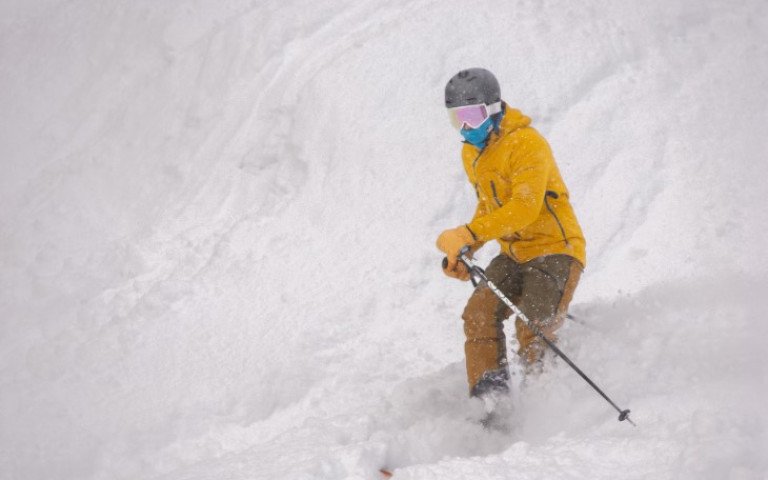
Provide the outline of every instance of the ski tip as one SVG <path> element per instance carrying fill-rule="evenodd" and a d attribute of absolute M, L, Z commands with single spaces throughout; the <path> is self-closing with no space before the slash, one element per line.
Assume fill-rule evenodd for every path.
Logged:
<path fill-rule="evenodd" d="M 383 468 L 379 470 L 382 475 L 382 478 L 387 479 L 392 477 L 394 475 L 388 470 Z"/>

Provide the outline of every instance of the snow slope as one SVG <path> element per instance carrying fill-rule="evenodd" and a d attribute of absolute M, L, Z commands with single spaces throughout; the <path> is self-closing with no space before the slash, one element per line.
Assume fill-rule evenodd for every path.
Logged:
<path fill-rule="evenodd" d="M 766 341 L 765 179 L 768 173 L 768 4 L 761 1 L 489 1 L 256 1 L 122 2 L 6 0 L 0 3 L 0 439 L 0 479 L 36 479 L 373 479 L 384 465 L 399 479 L 671 478 L 767 479 L 766 414 L 762 406 L 768 387 L 762 344 Z M 485 66 L 499 76 L 506 101 L 528 113 L 553 146 L 587 237 L 589 264 L 572 307 L 579 320 L 564 327 L 561 347 L 621 405 L 632 409 L 637 429 L 618 423 L 609 407 L 561 362 L 515 389 L 515 414 L 510 434 L 489 434 L 472 422 L 480 407 L 466 398 L 460 316 L 469 286 L 443 278 L 433 240 L 442 229 L 467 221 L 474 201 L 460 168 L 458 139 L 442 111 L 442 89 L 449 76 L 466 66 Z"/>

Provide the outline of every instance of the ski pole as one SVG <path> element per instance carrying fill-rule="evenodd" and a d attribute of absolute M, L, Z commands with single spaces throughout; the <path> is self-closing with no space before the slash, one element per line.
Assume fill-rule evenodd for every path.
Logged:
<path fill-rule="evenodd" d="M 627 420 L 630 424 L 636 427 L 636 424 L 629 418 L 630 410 L 626 409 L 623 410 L 619 407 L 577 366 L 552 342 L 541 332 L 538 326 L 529 321 L 527 317 L 512 301 L 507 298 L 493 282 L 488 279 L 484 271 L 469 255 L 469 247 L 464 247 L 460 252 L 460 259 L 465 264 L 469 271 L 473 285 L 477 286 L 480 283 L 485 283 L 498 298 L 510 308 L 516 317 L 521 319 L 533 332 L 537 336 L 561 358 L 575 371 L 619 413 L 618 421 L 622 421 Z M 448 260 L 444 257 L 443 262 L 443 268 L 447 267 Z"/>

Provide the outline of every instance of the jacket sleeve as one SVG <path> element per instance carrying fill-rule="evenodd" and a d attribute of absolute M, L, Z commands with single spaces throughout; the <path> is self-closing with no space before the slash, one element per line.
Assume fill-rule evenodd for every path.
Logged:
<path fill-rule="evenodd" d="M 479 198 L 479 195 L 478 197 L 478 201 L 476 209 L 472 219 L 472 221 L 487 215 L 489 212 L 487 208 Z"/>
<path fill-rule="evenodd" d="M 529 130 L 520 140 L 515 151 L 509 156 L 509 177 L 512 188 L 511 197 L 502 207 L 488 214 L 474 218 L 467 226 L 479 241 L 487 241 L 509 236 L 524 228 L 535 221 L 539 215 L 543 205 L 549 173 L 553 161 L 550 149 L 546 141 L 535 130 Z"/>
<path fill-rule="evenodd" d="M 478 204 L 472 221 L 482 217 L 488 214 L 487 207 L 478 199 Z M 478 250 L 483 247 L 486 241 L 478 239 L 476 235 L 470 229 L 470 233 L 472 233 L 473 237 L 477 239 L 476 244 L 475 242 L 471 247 L 472 254 Z M 467 224 L 468 229 L 470 224 Z"/>

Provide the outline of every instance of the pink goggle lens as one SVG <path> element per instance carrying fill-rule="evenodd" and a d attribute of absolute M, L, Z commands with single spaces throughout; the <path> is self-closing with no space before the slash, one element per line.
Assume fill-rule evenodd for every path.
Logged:
<path fill-rule="evenodd" d="M 461 129 L 465 125 L 471 128 L 478 128 L 489 116 L 486 105 L 482 104 L 478 104 L 476 105 L 469 105 L 450 109 L 450 115 L 452 123 L 457 128 Z"/>

